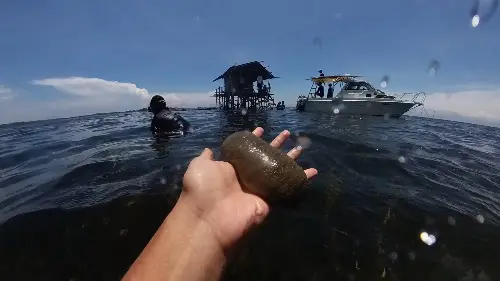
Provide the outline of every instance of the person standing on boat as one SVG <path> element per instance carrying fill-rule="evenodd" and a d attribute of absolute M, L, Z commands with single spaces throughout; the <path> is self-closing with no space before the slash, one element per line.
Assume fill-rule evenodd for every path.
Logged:
<path fill-rule="evenodd" d="M 324 96 L 324 89 L 323 82 L 317 82 L 317 86 L 318 86 L 316 91 L 315 94 L 315 95 L 320 97 L 323 98 Z M 318 72 L 320 77 L 324 77 L 323 71 L 320 69 Z"/>
<path fill-rule="evenodd" d="M 324 96 L 324 87 L 322 82 L 319 82 L 318 85 L 318 87 L 316 91 L 315 95 L 320 97 L 323 98 Z"/>
<path fill-rule="evenodd" d="M 329 83 L 328 86 L 327 94 L 327 98 L 333 98 L 333 90 L 332 85 L 333 87 L 332 83 Z"/>

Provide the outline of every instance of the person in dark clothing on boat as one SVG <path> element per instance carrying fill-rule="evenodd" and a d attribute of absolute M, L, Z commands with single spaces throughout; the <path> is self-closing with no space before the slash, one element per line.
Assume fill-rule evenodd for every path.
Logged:
<path fill-rule="evenodd" d="M 327 94 L 327 98 L 333 98 L 333 90 L 332 85 L 333 87 L 332 83 L 329 83 L 328 86 Z"/>
<path fill-rule="evenodd" d="M 154 114 L 151 124 L 150 131 L 156 136 L 164 135 L 167 134 L 184 132 L 188 130 L 190 126 L 189 122 L 184 119 L 183 117 L 178 114 L 171 111 L 166 105 L 166 103 L 163 97 L 159 95 L 154 95 L 150 102 L 149 111 Z"/>
<path fill-rule="evenodd" d="M 319 70 L 320 75 L 318 76 L 323 77 L 324 77 L 324 75 L 322 71 L 323 70 Z"/>
<path fill-rule="evenodd" d="M 320 97 L 323 98 L 324 96 L 324 88 L 323 83 L 318 83 L 318 87 L 316 91 L 315 95 Z"/>

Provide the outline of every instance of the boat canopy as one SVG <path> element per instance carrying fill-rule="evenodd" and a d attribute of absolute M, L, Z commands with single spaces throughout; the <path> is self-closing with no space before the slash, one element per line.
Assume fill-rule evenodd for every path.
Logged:
<path fill-rule="evenodd" d="M 313 77 L 309 79 L 315 83 L 334 83 L 351 81 L 356 78 L 362 76 L 348 75 L 335 75 L 331 76 L 325 76 Z"/>

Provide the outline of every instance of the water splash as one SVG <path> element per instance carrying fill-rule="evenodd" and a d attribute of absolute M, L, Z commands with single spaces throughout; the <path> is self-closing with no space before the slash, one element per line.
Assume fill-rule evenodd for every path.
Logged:
<path fill-rule="evenodd" d="M 400 156 L 398 159 L 399 162 L 403 164 L 406 162 L 406 158 L 404 156 Z"/>

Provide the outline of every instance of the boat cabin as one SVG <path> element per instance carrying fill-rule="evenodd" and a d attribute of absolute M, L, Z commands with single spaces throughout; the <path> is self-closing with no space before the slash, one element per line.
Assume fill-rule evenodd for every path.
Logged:
<path fill-rule="evenodd" d="M 372 85 L 365 81 L 352 81 L 346 83 L 339 93 L 338 93 L 336 97 L 341 98 L 355 99 L 364 98 L 384 98 L 393 99 L 396 97 L 387 95 L 382 91 L 373 87 Z"/>
<path fill-rule="evenodd" d="M 345 75 L 336 75 L 332 76 L 328 76 L 316 77 L 309 79 L 313 82 L 307 98 L 314 99 L 323 99 L 342 98 L 353 99 L 380 98 L 393 99 L 396 97 L 387 95 L 382 91 L 374 87 L 369 83 L 365 81 L 357 79 L 355 79 L 361 76 Z M 331 97 L 324 93 L 328 91 L 327 89 L 331 87 L 334 93 L 337 84 L 340 90 L 337 94 L 333 93 L 333 96 Z M 324 90 L 320 90 L 322 86 Z M 324 97 L 320 97 L 322 93 Z"/>

